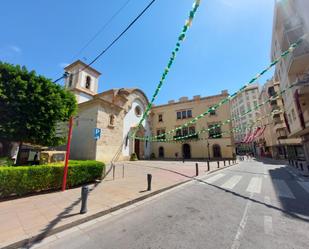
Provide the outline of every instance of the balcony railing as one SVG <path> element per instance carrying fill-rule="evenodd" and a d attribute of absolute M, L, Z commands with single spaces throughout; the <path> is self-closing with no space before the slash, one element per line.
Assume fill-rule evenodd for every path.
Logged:
<path fill-rule="evenodd" d="M 186 135 L 176 135 L 172 138 L 176 139 L 181 138 L 181 140 L 197 139 L 199 138 L 198 134 L 188 134 Z M 185 138 L 182 137 L 185 136 L 189 136 Z"/>

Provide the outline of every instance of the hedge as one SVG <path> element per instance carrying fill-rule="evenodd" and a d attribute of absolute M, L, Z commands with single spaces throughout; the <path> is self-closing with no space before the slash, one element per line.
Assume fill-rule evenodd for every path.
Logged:
<path fill-rule="evenodd" d="M 21 196 L 26 194 L 39 192 L 46 190 L 56 190 L 61 188 L 63 176 L 63 164 L 52 164 L 33 166 L 0 167 L 0 196 L 1 198 L 13 195 Z M 83 161 L 71 160 L 69 163 L 67 181 L 67 187 L 72 187 L 91 182 L 101 177 L 105 169 L 104 163 L 95 161 Z"/>

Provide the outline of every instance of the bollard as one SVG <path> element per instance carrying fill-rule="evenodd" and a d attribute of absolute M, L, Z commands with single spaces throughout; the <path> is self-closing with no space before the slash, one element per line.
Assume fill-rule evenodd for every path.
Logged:
<path fill-rule="evenodd" d="M 88 186 L 82 186 L 81 191 L 81 201 L 82 199 L 80 214 L 84 214 L 87 213 L 87 200 L 89 191 Z"/>
<path fill-rule="evenodd" d="M 123 165 L 122 178 L 124 178 L 124 163 Z"/>
<path fill-rule="evenodd" d="M 196 176 L 200 175 L 199 174 L 199 172 L 198 163 L 195 164 L 196 168 Z"/>
<path fill-rule="evenodd" d="M 151 191 L 152 176 L 151 174 L 147 174 L 147 185 L 148 183 L 147 191 Z"/>
<path fill-rule="evenodd" d="M 227 161 L 229 161 L 229 165 L 231 165 L 230 160 Z"/>
<path fill-rule="evenodd" d="M 220 167 L 219 162 L 218 160 L 217 162 L 217 168 L 219 168 Z"/>
<path fill-rule="evenodd" d="M 210 168 L 209 161 L 207 161 L 207 171 L 210 171 Z"/>
<path fill-rule="evenodd" d="M 224 159 L 224 166 L 226 166 L 226 163 Z"/>

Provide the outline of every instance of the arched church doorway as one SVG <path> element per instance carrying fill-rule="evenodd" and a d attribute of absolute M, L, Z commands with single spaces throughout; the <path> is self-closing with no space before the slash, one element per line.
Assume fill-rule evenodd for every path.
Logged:
<path fill-rule="evenodd" d="M 191 157 L 191 149 L 189 144 L 183 144 L 182 148 L 183 156 L 184 159 L 190 159 Z"/>

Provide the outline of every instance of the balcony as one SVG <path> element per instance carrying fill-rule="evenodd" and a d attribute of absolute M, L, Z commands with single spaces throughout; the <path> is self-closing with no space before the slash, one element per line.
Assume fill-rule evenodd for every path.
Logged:
<path fill-rule="evenodd" d="M 286 58 L 286 63 L 289 75 L 290 74 L 297 74 L 301 73 L 305 71 L 308 65 L 309 61 L 309 44 L 308 40 L 303 40 L 301 44 L 295 49 L 293 53 L 289 54 Z M 301 37 L 304 35 L 304 28 L 302 25 L 286 31 L 285 30 L 284 38 L 285 42 L 283 42 L 283 50 L 285 51 L 291 44 L 295 42 Z"/>
<path fill-rule="evenodd" d="M 276 112 L 276 113 L 280 111 L 280 107 L 277 105 L 272 105 L 271 112 Z"/>
<path fill-rule="evenodd" d="M 287 135 L 287 130 L 284 126 L 284 128 L 279 128 L 281 129 L 276 130 L 277 139 L 286 139 L 288 134 Z"/>
<path fill-rule="evenodd" d="M 286 127 L 284 123 L 282 122 L 278 123 L 275 123 L 274 128 L 275 131 L 282 130 L 280 129 L 285 129 Z"/>
<path fill-rule="evenodd" d="M 198 139 L 199 137 L 199 135 L 197 134 L 186 134 L 188 135 L 183 134 L 185 135 L 177 135 L 173 137 L 175 140 L 179 138 L 181 138 L 180 140 L 185 140 Z M 185 138 L 182 138 L 184 136 L 189 136 Z"/>

